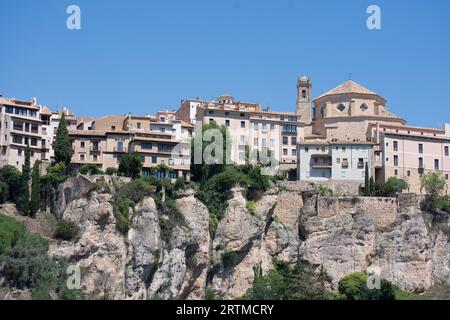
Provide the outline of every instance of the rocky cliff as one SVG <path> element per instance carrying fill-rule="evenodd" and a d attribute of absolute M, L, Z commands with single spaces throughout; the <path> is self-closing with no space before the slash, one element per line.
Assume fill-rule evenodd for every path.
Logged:
<path fill-rule="evenodd" d="M 288 185 L 274 188 L 262 194 L 251 195 L 256 203 L 256 211 L 249 212 L 241 188 L 233 188 L 229 198 L 228 207 L 212 238 L 209 231 L 209 214 L 205 205 L 195 198 L 193 190 L 177 193 L 176 205 L 183 219 L 173 222 L 170 235 L 162 225 L 168 219 L 156 204 L 152 194 L 145 198 L 130 212 L 130 229 L 125 235 L 117 231 L 112 202 L 115 192 L 125 181 L 117 178 L 105 177 L 95 181 L 80 177 L 68 179 L 59 189 L 54 209 L 58 216 L 76 222 L 81 229 L 79 238 L 72 242 L 51 242 L 49 254 L 69 258 L 82 268 L 82 289 L 90 299 L 150 299 L 157 296 L 162 298 L 203 299 L 207 287 L 226 299 L 241 297 L 252 284 L 256 269 L 265 272 L 270 269 L 274 257 L 288 261 L 305 260 L 318 267 L 323 265 L 331 278 L 330 287 L 336 290 L 339 279 L 354 271 L 374 271 L 407 291 L 422 292 L 436 282 L 449 280 L 450 247 L 447 218 L 437 229 L 429 223 L 426 215 L 417 208 L 416 199 L 372 198 L 323 198 L 312 192 L 304 192 Z"/>

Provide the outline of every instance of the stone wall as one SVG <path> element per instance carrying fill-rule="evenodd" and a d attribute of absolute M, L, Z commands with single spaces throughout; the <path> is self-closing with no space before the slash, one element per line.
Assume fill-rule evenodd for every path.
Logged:
<path fill-rule="evenodd" d="M 320 218 L 330 218 L 338 215 L 347 214 L 355 215 L 361 212 L 366 212 L 373 221 L 376 228 L 381 229 L 390 227 L 397 220 L 398 210 L 398 202 L 397 198 L 367 197 L 319 197 L 317 201 L 317 213 Z"/>
<path fill-rule="evenodd" d="M 284 181 L 279 183 L 283 188 L 289 191 L 307 191 L 315 189 L 319 185 L 326 188 L 331 189 L 336 196 L 355 196 L 359 194 L 359 189 L 362 184 L 358 181 L 345 181 L 347 182 L 339 181 L 319 181 L 315 182 L 297 181 Z"/>

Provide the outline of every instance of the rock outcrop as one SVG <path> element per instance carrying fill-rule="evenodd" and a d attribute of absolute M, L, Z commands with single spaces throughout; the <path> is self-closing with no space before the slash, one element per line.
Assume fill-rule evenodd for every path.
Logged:
<path fill-rule="evenodd" d="M 317 266 L 323 266 L 331 278 L 330 288 L 336 289 L 339 279 L 353 271 L 366 271 L 378 273 L 404 290 L 420 293 L 439 281 L 448 281 L 450 249 L 448 231 L 448 218 L 443 224 L 447 230 L 432 227 L 416 204 L 416 199 L 374 198 L 352 197 L 330 198 L 319 197 L 315 192 L 286 187 L 272 189 L 263 194 L 254 195 L 256 210 L 248 211 L 247 200 L 240 188 L 232 189 L 224 216 L 220 221 L 214 236 L 210 237 L 208 209 L 195 196 L 192 190 L 180 192 L 176 200 L 176 219 L 156 203 L 151 194 L 130 210 L 130 224 L 128 233 L 124 235 L 117 231 L 113 208 L 113 195 L 124 182 L 119 180 L 88 180 L 78 177 L 60 186 L 56 208 L 59 216 L 77 223 L 81 229 L 79 238 L 73 242 L 51 242 L 49 254 L 67 257 L 83 269 L 82 288 L 91 299 L 150 299 L 157 296 L 166 299 L 204 299 L 207 287 L 223 298 L 231 299 L 243 296 L 253 283 L 255 272 L 267 272 L 272 266 L 273 257 L 292 262 L 303 260 Z"/>

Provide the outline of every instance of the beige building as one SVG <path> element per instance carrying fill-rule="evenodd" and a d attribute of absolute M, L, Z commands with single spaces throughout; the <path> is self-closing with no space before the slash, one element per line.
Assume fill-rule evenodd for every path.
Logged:
<path fill-rule="evenodd" d="M 89 164 L 95 165 L 104 170 L 108 168 L 118 168 L 121 158 L 127 153 L 136 151 L 140 153 L 143 164 L 142 175 L 153 175 L 162 176 L 161 172 L 155 172 L 154 168 L 161 164 L 165 164 L 171 169 L 168 174 L 169 178 L 174 179 L 181 177 L 189 181 L 190 159 L 190 142 L 193 126 L 182 121 L 175 120 L 172 112 L 158 112 L 157 117 L 147 116 L 134 116 L 130 114 L 122 116 L 107 116 L 96 119 L 90 118 L 80 119 L 76 129 L 69 132 L 73 144 L 74 152 L 72 163 L 78 166 Z"/>
<path fill-rule="evenodd" d="M 25 149 L 28 144 L 31 150 L 31 166 L 36 160 L 45 161 L 49 161 L 51 147 L 45 138 L 46 134 L 43 128 L 43 122 L 42 118 L 48 112 L 49 108 L 37 104 L 36 99 L 29 101 L 23 101 L 15 99 L 7 99 L 0 96 L 0 144 L 1 148 L 0 155 L 0 166 L 11 165 L 21 170 L 25 159 Z"/>
<path fill-rule="evenodd" d="M 187 122 L 199 124 L 215 122 L 219 125 L 226 126 L 231 138 L 231 160 L 237 164 L 245 164 L 246 154 L 246 145 L 254 155 L 257 149 L 262 154 L 268 154 L 268 150 L 279 163 L 280 170 L 296 169 L 297 153 L 296 147 L 298 142 L 303 140 L 303 130 L 304 124 L 296 113 L 292 112 L 274 112 L 267 108 L 263 110 L 260 104 L 247 102 L 236 101 L 231 95 L 226 94 L 213 101 L 189 100 L 183 100 L 180 108 L 176 113 L 177 117 Z M 192 119 L 195 114 L 195 120 Z"/>
<path fill-rule="evenodd" d="M 415 127 L 406 125 L 406 121 L 392 113 L 386 106 L 387 102 L 382 96 L 350 80 L 314 99 L 314 107 L 311 124 L 305 127 L 305 143 L 299 143 L 299 151 L 303 156 L 299 157 L 298 168 L 298 175 L 300 180 L 324 180 L 324 176 L 331 180 L 338 180 L 326 170 L 333 168 L 339 168 L 339 164 L 333 161 L 343 160 L 340 156 L 331 161 L 331 155 L 327 155 L 328 159 L 326 168 L 317 166 L 316 162 L 310 159 L 305 150 L 316 149 L 322 150 L 323 145 L 331 146 L 336 145 L 346 146 L 346 150 L 354 150 L 348 146 L 363 145 L 370 146 L 370 152 L 367 158 L 361 152 L 360 148 L 345 157 L 362 164 L 361 159 L 369 165 L 370 171 L 377 181 L 385 181 L 393 175 L 408 181 L 412 192 L 420 192 L 420 176 L 426 171 L 439 171 L 447 182 L 450 169 L 450 158 L 448 154 L 450 143 L 450 127 L 447 125 L 445 130 Z M 345 173 L 346 177 L 361 177 L 361 166 L 356 166 L 355 171 Z M 322 174 L 325 170 L 328 174 Z"/>

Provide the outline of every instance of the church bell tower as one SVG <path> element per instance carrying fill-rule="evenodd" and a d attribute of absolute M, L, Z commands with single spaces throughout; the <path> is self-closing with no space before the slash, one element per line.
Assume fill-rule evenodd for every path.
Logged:
<path fill-rule="evenodd" d="M 312 85 L 309 77 L 304 75 L 304 76 L 299 77 L 297 85 L 297 95 L 296 110 L 296 114 L 300 116 L 300 121 L 308 124 L 312 122 L 311 105 L 311 89 Z"/>

